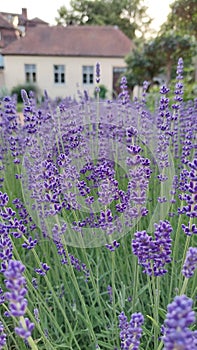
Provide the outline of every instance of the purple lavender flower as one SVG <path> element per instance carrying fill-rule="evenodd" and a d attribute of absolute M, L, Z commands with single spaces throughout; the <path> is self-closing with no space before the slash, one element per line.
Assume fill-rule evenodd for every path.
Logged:
<path fill-rule="evenodd" d="M 25 271 L 25 266 L 19 261 L 14 260 L 10 260 L 7 268 L 4 272 L 5 280 L 5 285 L 9 292 L 4 293 L 5 299 L 9 303 L 8 307 L 10 312 L 7 312 L 7 316 L 11 315 L 15 317 L 20 317 L 20 321 L 19 326 L 15 328 L 15 333 L 24 339 L 26 339 L 31 336 L 31 333 L 34 327 L 34 324 L 30 322 L 28 318 L 23 317 L 26 311 L 27 305 L 27 300 L 25 297 L 27 293 L 26 285 L 26 281 L 23 275 L 24 269 Z"/>
<path fill-rule="evenodd" d="M 113 297 L 112 287 L 109 285 L 108 285 L 107 290 L 109 297 L 111 303 L 112 301 L 112 295 Z"/>
<path fill-rule="evenodd" d="M 3 225 L 1 226 L 0 224 L 0 260 L 2 261 L 1 268 L 1 272 L 4 272 L 6 269 L 8 263 L 12 258 L 13 252 L 12 254 L 13 248 L 12 242 L 8 233 L 8 229 Z"/>
<path fill-rule="evenodd" d="M 100 63 L 97 62 L 96 65 L 96 83 L 98 84 L 100 81 Z"/>
<path fill-rule="evenodd" d="M 142 314 L 140 313 L 132 313 L 130 322 L 127 321 L 127 317 L 125 315 L 123 311 L 119 316 L 119 327 L 121 331 L 120 332 L 121 345 L 121 349 L 128 350 L 130 349 L 137 350 L 139 349 L 141 334 L 142 336 L 142 329 L 141 327 L 144 322 L 144 318 Z"/>
<path fill-rule="evenodd" d="M 37 280 L 36 278 L 32 278 L 32 284 L 33 288 L 38 289 L 38 285 Z"/>
<path fill-rule="evenodd" d="M 15 331 L 17 335 L 18 335 L 22 338 L 24 339 L 28 339 L 31 335 L 32 332 L 34 328 L 34 324 L 30 322 L 31 321 L 27 318 L 24 318 L 24 321 L 20 321 L 19 326 L 17 327 L 15 327 Z"/>
<path fill-rule="evenodd" d="M 177 68 L 177 76 L 176 78 L 177 82 L 175 86 L 175 90 L 174 93 L 175 95 L 174 100 L 176 103 L 172 105 L 172 107 L 175 111 L 175 113 L 177 113 L 176 110 L 180 109 L 181 103 L 183 100 L 183 83 L 181 81 L 183 78 L 183 70 L 184 66 L 183 63 L 183 59 L 181 58 L 179 58 Z"/>
<path fill-rule="evenodd" d="M 30 236 L 28 239 L 28 241 L 23 243 L 22 246 L 22 247 L 27 249 L 29 250 L 33 249 L 36 245 L 37 243 L 37 239 L 33 240 L 34 239 Z"/>
<path fill-rule="evenodd" d="M 196 174 L 197 166 L 197 159 L 195 158 L 194 157 L 193 162 L 188 162 L 188 166 L 189 170 L 183 169 L 180 175 L 180 184 L 179 188 L 183 193 L 179 195 L 179 199 L 186 202 L 184 206 L 182 208 L 178 208 L 178 213 L 181 214 L 185 214 L 191 218 L 197 217 L 197 178 Z M 188 233 L 186 230 L 186 234 L 190 235 L 194 232 L 190 229 Z M 184 230 L 185 226 L 183 226 Z"/>
<path fill-rule="evenodd" d="M 41 268 L 35 268 L 35 272 L 38 274 L 42 276 L 45 276 L 47 271 L 49 271 L 50 267 L 51 266 L 49 266 L 45 263 L 40 262 Z"/>
<path fill-rule="evenodd" d="M 9 310 L 10 314 L 17 317 L 22 316 L 25 314 L 27 305 L 27 299 L 25 299 L 25 295 L 27 294 L 27 290 L 25 286 L 26 285 L 26 281 L 22 274 L 24 273 L 25 267 L 20 261 L 10 260 L 7 268 L 4 272 L 4 275 L 6 279 L 5 282 L 6 288 L 10 291 L 5 293 L 5 298 L 9 303 Z"/>
<path fill-rule="evenodd" d="M 0 321 L 0 350 L 3 349 L 4 345 L 5 347 L 6 341 L 6 334 L 4 332 L 4 327 L 2 323 Z"/>
<path fill-rule="evenodd" d="M 115 240 L 111 243 L 113 244 L 107 244 L 105 245 L 107 249 L 109 249 L 111 251 L 115 251 L 115 249 L 117 249 L 120 245 L 120 243 Z"/>
<path fill-rule="evenodd" d="M 89 276 L 89 271 L 84 263 L 83 263 L 76 258 L 71 254 L 69 252 L 68 256 L 65 250 L 64 245 L 62 242 L 61 236 L 64 232 L 66 230 L 66 226 L 65 224 L 60 228 L 59 229 L 58 225 L 54 225 L 54 226 L 52 229 L 53 236 L 53 240 L 56 246 L 58 254 L 62 257 L 61 262 L 64 265 L 68 265 L 70 260 L 71 265 L 78 271 L 83 271 L 85 275 L 86 279 L 86 281 Z"/>
<path fill-rule="evenodd" d="M 164 350 L 180 349 L 181 350 L 195 350 L 196 346 L 194 334 L 189 328 L 195 321 L 195 313 L 192 309 L 193 300 L 184 295 L 176 296 L 173 302 L 168 305 L 166 318 L 164 324 L 164 335 L 162 339 L 164 343 Z"/>
<path fill-rule="evenodd" d="M 190 247 L 187 252 L 186 258 L 183 266 L 182 273 L 186 278 L 188 278 L 192 277 L 197 267 L 197 248 L 193 247 Z"/>
<path fill-rule="evenodd" d="M 197 234 L 197 226 L 194 224 L 193 223 L 190 228 L 190 226 L 185 226 L 187 225 L 182 224 L 182 228 L 184 232 L 186 235 L 191 236 L 193 234 Z"/>
<path fill-rule="evenodd" d="M 169 87 L 168 89 L 165 85 L 163 85 L 160 90 L 160 94 L 164 95 L 168 93 L 170 91 Z"/>
<path fill-rule="evenodd" d="M 9 200 L 9 198 L 7 194 L 8 193 L 2 193 L 0 190 L 0 207 L 3 207 L 7 205 Z"/>
<path fill-rule="evenodd" d="M 150 84 L 150 82 L 146 81 L 144 81 L 143 84 L 142 100 L 142 104 L 144 104 L 145 106 L 146 102 L 146 96 L 148 89 L 148 88 Z"/>
<path fill-rule="evenodd" d="M 39 315 L 39 311 L 36 307 L 34 310 L 34 314 L 35 318 L 38 323 L 40 322 Z"/>
<path fill-rule="evenodd" d="M 121 83 L 120 86 L 121 92 L 118 97 L 122 104 L 123 105 L 128 104 L 130 99 L 127 85 L 127 80 L 125 76 L 124 75 L 121 79 Z"/>
<path fill-rule="evenodd" d="M 135 233 L 134 237 L 135 237 L 132 241 L 132 250 L 134 254 L 138 257 L 138 263 L 144 267 L 144 272 L 149 275 L 160 276 L 164 275 L 168 271 L 164 268 L 165 264 L 171 262 L 171 243 L 172 241 L 170 237 L 170 233 L 172 232 L 172 227 L 168 221 L 160 221 L 160 223 L 155 225 L 155 240 L 144 231 L 140 231 Z"/>
<path fill-rule="evenodd" d="M 5 301 L 4 293 L 1 287 L 0 290 L 0 305 L 4 303 Z"/>

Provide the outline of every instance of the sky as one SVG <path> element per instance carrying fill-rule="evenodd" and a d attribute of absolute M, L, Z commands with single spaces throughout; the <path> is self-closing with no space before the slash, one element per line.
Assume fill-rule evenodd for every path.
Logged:
<path fill-rule="evenodd" d="M 68 7 L 70 0 L 0 0 L 0 12 L 4 12 L 21 13 L 21 8 L 27 8 L 28 18 L 31 19 L 35 17 L 38 17 L 43 20 L 51 24 L 55 24 L 55 18 L 58 14 L 57 9 L 64 5 Z M 162 23 L 166 20 L 167 15 L 169 11 L 169 4 L 175 0 L 144 0 L 144 4 L 148 7 L 148 13 L 154 20 L 152 26 L 152 28 L 157 30 Z"/>

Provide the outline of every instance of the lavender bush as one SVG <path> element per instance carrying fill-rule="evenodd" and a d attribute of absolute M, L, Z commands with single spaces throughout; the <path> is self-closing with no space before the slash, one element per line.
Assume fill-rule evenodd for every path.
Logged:
<path fill-rule="evenodd" d="M 130 101 L 126 79 L 122 78 L 120 95 L 116 101 L 99 101 L 99 84 L 96 89 L 96 102 L 89 97 L 87 91 L 79 93 L 78 102 L 66 97 L 61 101 L 51 101 L 46 92 L 43 103 L 38 106 L 33 93 L 27 94 L 25 90 L 21 91 L 24 107 L 23 111 L 24 121 L 19 120 L 15 96 L 7 96 L 0 101 L 0 257 L 1 270 L 0 301 L 1 306 L 0 321 L 0 349 L 29 349 L 40 350 L 71 349 L 75 350 L 112 349 L 142 350 L 197 349 L 196 307 L 197 293 L 197 161 L 196 142 L 197 120 L 197 100 L 183 102 L 183 60 L 179 59 L 173 101 L 168 98 L 169 88 L 162 85 L 160 92 L 162 98 L 151 114 L 146 103 L 148 82 L 144 82 L 141 100 Z M 102 80 L 99 63 L 96 67 L 96 85 Z"/>

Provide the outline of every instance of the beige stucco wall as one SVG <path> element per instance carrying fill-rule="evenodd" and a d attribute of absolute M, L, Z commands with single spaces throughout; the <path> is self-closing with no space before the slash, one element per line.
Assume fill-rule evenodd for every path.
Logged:
<path fill-rule="evenodd" d="M 118 58 L 103 58 L 69 57 L 51 57 L 29 56 L 4 56 L 5 68 L 4 70 L 6 87 L 10 90 L 14 86 L 18 84 L 23 84 L 25 80 L 24 64 L 36 64 L 37 68 L 37 83 L 43 95 L 43 90 L 47 90 L 48 95 L 52 98 L 69 96 L 77 98 L 77 84 L 79 84 L 80 91 L 87 89 L 91 97 L 93 96 L 95 85 L 82 85 L 82 65 L 96 65 L 97 62 L 100 62 L 101 68 L 101 84 L 104 84 L 107 88 L 109 92 L 108 97 L 111 97 L 112 89 L 113 67 L 125 67 L 124 59 Z M 66 81 L 64 85 L 59 85 L 54 83 L 53 69 L 53 65 L 65 65 L 66 75 Z"/>
<path fill-rule="evenodd" d="M 5 79 L 4 70 L 0 70 L 0 90 L 4 88 L 5 88 Z"/>

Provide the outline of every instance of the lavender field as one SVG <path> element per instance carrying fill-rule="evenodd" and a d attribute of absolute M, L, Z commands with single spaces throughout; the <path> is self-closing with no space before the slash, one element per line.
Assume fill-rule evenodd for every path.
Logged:
<path fill-rule="evenodd" d="M 159 99 L 153 112 L 149 110 L 147 102 L 148 83 L 144 81 L 142 97 L 131 102 L 125 76 L 121 81 L 121 92 L 116 100 L 100 101 L 98 86 L 96 99 L 91 99 L 86 92 L 80 91 L 77 102 L 68 97 L 59 101 L 52 101 L 45 92 L 43 102 L 38 104 L 33 93 L 27 94 L 25 90 L 21 91 L 24 106 L 23 111 L 24 121 L 18 119 L 16 96 L 5 96 L 0 102 L 0 257 L 1 261 L 0 308 L 0 349 L 15 350 L 59 350 L 63 349 L 84 350 L 104 349 L 121 350 L 193 350 L 197 349 L 197 177 L 197 100 L 183 101 L 184 86 L 183 81 L 184 72 L 183 61 L 180 57 L 177 67 L 176 80 L 172 91 L 166 86 L 161 86 Z M 96 80 L 99 86 L 100 76 L 100 67 L 97 63 Z"/>

